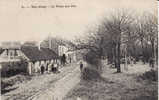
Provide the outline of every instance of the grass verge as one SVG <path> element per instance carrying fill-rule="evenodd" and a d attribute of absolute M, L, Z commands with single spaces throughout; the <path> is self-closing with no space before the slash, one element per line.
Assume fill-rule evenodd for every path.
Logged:
<path fill-rule="evenodd" d="M 102 75 L 103 77 L 96 80 L 85 80 L 81 79 L 80 83 L 73 89 L 68 93 L 64 99 L 65 100 L 77 100 L 77 97 L 81 98 L 81 100 L 158 100 L 158 90 L 157 86 L 158 82 L 151 79 L 154 79 L 152 78 L 149 80 L 145 79 L 146 76 L 146 78 L 153 77 L 154 73 L 155 72 L 149 71 L 151 72 L 145 72 L 145 73 L 141 75 L 136 77 L 136 75 L 135 74 L 127 75 L 123 73 L 115 74 L 109 73 L 111 69 L 110 69 L 105 72 L 104 71 L 104 76 Z M 140 77 L 142 76 L 142 78 L 140 78 L 140 81 L 138 81 L 138 77 Z"/>

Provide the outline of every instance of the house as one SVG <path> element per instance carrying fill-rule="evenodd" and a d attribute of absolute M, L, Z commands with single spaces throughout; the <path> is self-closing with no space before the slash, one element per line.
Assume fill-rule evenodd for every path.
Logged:
<path fill-rule="evenodd" d="M 58 60 L 58 55 L 52 50 L 48 48 L 44 48 L 36 46 L 22 46 L 19 48 L 4 48 L 1 54 L 0 53 L 0 58 L 1 62 L 5 60 L 6 61 L 18 61 L 25 60 L 26 63 L 27 61 L 27 65 L 28 73 L 31 74 L 35 72 L 38 72 L 40 69 L 41 65 L 44 65 L 46 67 L 47 64 L 57 62 Z"/>
<path fill-rule="evenodd" d="M 76 62 L 77 61 L 76 56 L 76 51 L 70 50 L 69 49 L 66 53 L 67 58 L 67 62 L 72 63 L 72 62 Z"/>
<path fill-rule="evenodd" d="M 64 45 L 59 45 L 58 48 L 58 55 L 61 56 L 64 54 L 66 54 L 67 50 L 68 52 L 68 47 L 67 47 Z"/>
<path fill-rule="evenodd" d="M 24 55 L 24 57 L 23 55 L 24 59 L 26 59 L 28 63 L 28 70 L 29 74 L 32 74 L 34 72 L 39 72 L 40 70 L 40 66 L 43 65 L 46 67 L 47 64 L 57 62 L 58 60 L 58 55 L 52 50 L 48 48 L 44 48 L 40 47 L 42 48 L 37 47 L 27 46 L 23 46 L 21 49 Z"/>

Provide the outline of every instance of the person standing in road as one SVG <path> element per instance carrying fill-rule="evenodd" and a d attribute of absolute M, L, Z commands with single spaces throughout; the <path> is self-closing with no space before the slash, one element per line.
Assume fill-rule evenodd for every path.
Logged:
<path fill-rule="evenodd" d="M 81 60 L 80 65 L 80 70 L 82 73 L 83 68 L 83 64 Z"/>
<path fill-rule="evenodd" d="M 45 73 L 44 72 L 44 68 L 45 70 L 44 65 L 42 65 L 41 68 L 41 74 Z"/>
<path fill-rule="evenodd" d="M 46 70 L 48 73 L 48 68 L 49 64 L 47 62 L 46 66 Z"/>

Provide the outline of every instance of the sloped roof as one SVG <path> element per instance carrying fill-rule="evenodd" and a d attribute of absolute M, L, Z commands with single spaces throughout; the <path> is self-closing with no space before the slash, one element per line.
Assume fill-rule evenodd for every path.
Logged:
<path fill-rule="evenodd" d="M 48 48 L 42 48 L 41 46 L 40 51 L 38 47 L 34 46 L 22 46 L 21 49 L 24 54 L 32 61 L 46 60 L 53 59 L 57 58 L 58 56 L 54 51 Z"/>

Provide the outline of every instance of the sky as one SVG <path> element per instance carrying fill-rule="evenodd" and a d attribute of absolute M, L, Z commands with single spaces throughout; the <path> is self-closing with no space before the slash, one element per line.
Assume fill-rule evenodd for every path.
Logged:
<path fill-rule="evenodd" d="M 28 41 L 30 40 L 41 41 L 50 35 L 53 36 L 59 36 L 68 39 L 72 39 L 76 36 L 83 36 L 88 29 L 91 28 L 97 24 L 104 14 L 105 16 L 109 15 L 110 11 L 116 9 L 123 8 L 132 9 L 138 12 L 141 12 L 146 11 L 151 12 L 155 10 L 153 9 L 157 9 L 157 4 L 158 3 L 153 0 L 1 0 L 0 3 L 0 42 L 7 41 Z M 28 7 L 26 6 L 36 5 L 34 6 L 41 5 L 48 5 L 46 6 L 55 5 L 72 5 L 76 5 L 76 7 L 70 8 L 21 8 L 21 6 Z"/>

